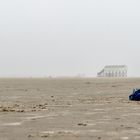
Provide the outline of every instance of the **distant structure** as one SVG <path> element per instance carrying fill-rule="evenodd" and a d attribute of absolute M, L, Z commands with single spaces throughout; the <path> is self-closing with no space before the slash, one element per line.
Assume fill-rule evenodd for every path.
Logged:
<path fill-rule="evenodd" d="M 127 66 L 123 65 L 107 65 L 109 66 L 105 66 L 103 70 L 102 70 L 96 75 L 99 77 L 127 77 Z"/>

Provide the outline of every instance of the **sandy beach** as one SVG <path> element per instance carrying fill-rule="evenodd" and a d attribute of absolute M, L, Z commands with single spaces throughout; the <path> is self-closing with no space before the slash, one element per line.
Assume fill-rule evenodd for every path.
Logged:
<path fill-rule="evenodd" d="M 128 98 L 129 94 L 131 93 L 133 88 L 140 88 L 140 79 L 138 78 L 115 79 L 91 78 L 77 79 L 79 78 L 59 79 L 49 79 L 45 78 L 39 79 L 40 78 L 21 79 L 16 78 L 10 79 L 0 79 L 0 140 L 46 140 L 44 139 L 53 140 L 121 140 L 140 140 L 140 102 L 129 101 Z"/>

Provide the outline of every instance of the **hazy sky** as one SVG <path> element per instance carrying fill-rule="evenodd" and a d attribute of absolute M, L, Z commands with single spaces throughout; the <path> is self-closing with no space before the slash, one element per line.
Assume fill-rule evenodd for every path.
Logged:
<path fill-rule="evenodd" d="M 96 76 L 96 73 L 102 69 L 104 65 L 123 64 L 127 65 L 129 69 L 129 76 L 140 76 L 140 0 L 1 0 L 0 3 L 0 76 L 44 76 L 53 75 L 58 76 L 67 75 L 71 76 L 84 73 L 88 76 Z"/>

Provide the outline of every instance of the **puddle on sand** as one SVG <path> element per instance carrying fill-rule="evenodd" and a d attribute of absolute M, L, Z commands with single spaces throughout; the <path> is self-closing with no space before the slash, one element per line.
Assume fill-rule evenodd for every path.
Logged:
<path fill-rule="evenodd" d="M 96 108 L 98 109 L 94 109 L 94 111 L 104 111 L 104 109 L 100 109 Z"/>
<path fill-rule="evenodd" d="M 103 112 L 87 112 L 83 114 L 87 115 L 91 115 L 100 114 L 105 113 Z"/>
<path fill-rule="evenodd" d="M 91 123 L 87 123 L 88 126 L 95 126 L 97 124 Z"/>
<path fill-rule="evenodd" d="M 104 106 L 104 104 L 99 103 L 95 103 L 94 106 Z"/>
<path fill-rule="evenodd" d="M 105 109 L 99 108 L 95 108 L 94 111 L 100 111 L 104 112 L 114 110 L 111 108 L 103 108 Z"/>
<path fill-rule="evenodd" d="M 27 120 L 38 119 L 46 117 L 44 116 L 33 116 L 32 117 L 28 117 L 24 118 Z"/>
<path fill-rule="evenodd" d="M 22 122 L 16 122 L 12 123 L 4 123 L 3 126 L 18 126 L 22 124 Z"/>
<path fill-rule="evenodd" d="M 72 113 L 68 111 L 63 111 L 65 112 L 61 112 L 60 115 L 63 116 L 67 116 L 72 115 Z"/>
<path fill-rule="evenodd" d="M 130 113 L 132 114 L 128 113 L 130 114 L 127 113 L 122 115 L 123 117 L 136 116 L 140 116 L 140 113 Z"/>
<path fill-rule="evenodd" d="M 108 124 L 110 122 L 102 121 L 98 121 L 100 122 L 96 122 L 96 124 Z"/>
<path fill-rule="evenodd" d="M 90 134 L 95 133 L 101 132 L 101 130 L 91 129 L 93 130 L 63 130 L 49 131 L 44 131 L 40 133 L 43 134 L 47 134 L 51 136 L 55 135 L 59 135 L 70 134 L 74 135 L 78 134 L 78 135 L 82 134 L 87 135 L 85 134 L 92 133 Z"/>
<path fill-rule="evenodd" d="M 133 130 L 128 130 L 130 129 L 126 130 L 126 128 L 124 131 L 123 129 L 121 133 L 126 133 L 133 134 L 137 135 L 135 134 L 139 134 L 139 131 Z"/>
<path fill-rule="evenodd" d="M 28 117 L 24 117 L 25 122 L 26 120 L 29 121 L 31 120 L 45 118 L 50 117 L 54 117 L 61 116 L 59 115 L 61 114 L 54 113 L 50 113 L 46 115 L 42 115 L 40 114 L 41 115 L 37 114 L 39 115 L 35 114 L 37 115 L 33 114 L 30 115 L 30 113 Z M 67 114 L 63 114 L 63 113 L 60 115 L 65 115 Z"/>
<path fill-rule="evenodd" d="M 122 137 L 119 139 L 124 140 L 128 140 L 130 138 L 128 137 Z"/>
<path fill-rule="evenodd" d="M 89 130 L 89 132 L 93 133 L 102 132 L 102 130 L 91 129 L 93 130 Z"/>

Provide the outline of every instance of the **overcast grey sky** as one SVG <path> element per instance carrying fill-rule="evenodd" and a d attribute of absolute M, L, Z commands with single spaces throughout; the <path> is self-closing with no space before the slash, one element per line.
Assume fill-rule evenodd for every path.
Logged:
<path fill-rule="evenodd" d="M 1 0 L 0 3 L 0 76 L 44 76 L 53 75 L 58 76 L 67 75 L 71 76 L 84 73 L 88 76 L 96 76 L 96 73 L 102 69 L 104 65 L 121 64 L 126 64 L 129 69 L 129 76 L 140 76 L 140 4 L 140 0 Z"/>

